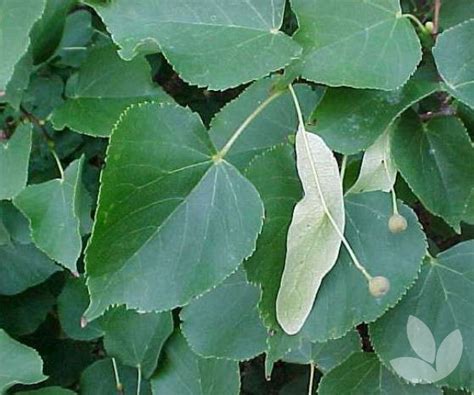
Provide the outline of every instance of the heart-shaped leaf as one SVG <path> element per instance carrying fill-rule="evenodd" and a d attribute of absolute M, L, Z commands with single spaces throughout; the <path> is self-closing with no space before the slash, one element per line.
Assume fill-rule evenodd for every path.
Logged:
<path fill-rule="evenodd" d="M 0 200 L 5 199 L 10 199 L 17 195 L 26 185 L 28 174 L 28 167 L 32 141 L 32 128 L 31 124 L 23 124 L 18 127 L 12 137 L 7 141 L 3 143 L 0 142 L 0 167 L 2 170 L 2 175 L 0 179 Z"/>
<path fill-rule="evenodd" d="M 398 329 L 407 324 L 409 316 L 413 315 L 425 323 L 433 335 L 437 345 L 436 362 L 432 367 L 436 369 L 436 385 L 447 385 L 453 388 L 459 388 L 474 389 L 473 357 L 474 340 L 471 334 L 474 327 L 474 289 L 472 285 L 472 270 L 474 263 L 474 241 L 470 240 L 457 245 L 445 251 L 424 265 L 420 276 L 415 285 L 395 308 L 386 313 L 382 318 L 371 325 L 370 330 L 372 341 L 377 353 L 388 367 L 394 358 L 415 356 L 405 332 Z M 411 377 L 417 379 L 415 370 Z"/>
<path fill-rule="evenodd" d="M 426 208 L 433 213 L 442 217 L 459 232 L 459 222 L 463 220 L 470 223 L 474 223 L 474 179 L 472 175 L 472 163 L 474 163 L 474 148 L 462 122 L 456 117 L 437 117 L 423 125 L 415 114 L 410 113 L 401 119 L 391 138 L 391 151 L 399 171 Z"/>
<path fill-rule="evenodd" d="M 182 322 L 182 332 L 192 348 L 197 354 L 206 357 L 224 358 L 234 360 L 248 360 L 264 352 L 266 348 L 267 332 L 261 321 L 257 306 L 260 299 L 260 292 L 258 288 L 248 283 L 243 270 L 239 270 L 216 288 L 192 302 L 181 311 L 180 315 Z"/>
<path fill-rule="evenodd" d="M 27 0 L 19 2 L 16 0 L 3 0 L 0 4 L 0 17 L 2 21 L 0 28 L 0 36 L 2 39 L 0 42 L 0 52 L 2 55 L 0 58 L 0 91 L 4 91 L 14 72 L 14 68 L 17 63 L 26 52 L 30 43 L 30 30 L 43 13 L 46 4 L 46 0 Z"/>
<path fill-rule="evenodd" d="M 86 313 L 88 320 L 98 317 L 110 304 L 122 304 L 145 311 L 166 310 L 187 304 L 192 299 L 220 283 L 237 268 L 240 263 L 253 252 L 257 236 L 262 226 L 263 206 L 257 191 L 235 168 L 224 160 L 213 156 L 215 151 L 199 118 L 186 109 L 171 104 L 146 104 L 130 108 L 122 117 L 112 136 L 108 151 L 107 164 L 103 173 L 97 215 L 91 240 L 86 251 L 88 285 L 91 296 L 91 305 Z"/>
<path fill-rule="evenodd" d="M 292 350 L 284 356 L 283 361 L 291 363 L 304 364 L 315 364 L 320 371 L 328 372 L 341 363 L 352 353 L 360 351 L 361 347 L 361 341 L 357 331 L 351 331 L 341 338 L 333 340 L 329 340 L 323 343 L 312 342 L 304 340 L 299 348 Z"/>
<path fill-rule="evenodd" d="M 324 376 L 320 383 L 318 393 L 321 395 L 331 395 L 341 393 L 349 387 L 353 393 L 358 393 L 363 394 L 373 392 L 383 394 L 401 393 L 411 395 L 441 395 L 442 391 L 431 385 L 420 385 L 414 386 L 407 383 L 392 373 L 381 364 L 374 353 L 364 353 L 360 352 L 351 355 L 348 359 Z"/>
<path fill-rule="evenodd" d="M 140 51 L 157 52 L 159 48 L 181 77 L 190 83 L 216 90 L 224 89 L 257 79 L 284 67 L 300 54 L 301 48 L 291 38 L 279 31 L 282 24 L 285 7 L 285 0 L 251 0 L 237 3 L 232 0 L 202 0 L 198 2 L 190 0 L 143 0 L 138 8 L 128 0 L 115 0 L 110 4 L 91 3 L 109 29 L 116 43 L 121 47 L 120 55 L 128 61 Z M 134 32 L 130 38 L 130 31 Z"/>
<path fill-rule="evenodd" d="M 0 294 L 7 295 L 14 295 L 20 293 L 33 286 L 40 284 L 60 269 L 60 268 L 32 244 L 22 245 L 14 242 L 9 245 L 4 246 L 0 246 Z"/>
<path fill-rule="evenodd" d="M 53 180 L 40 184 L 30 185 L 14 198 L 14 205 L 29 219 L 34 243 L 51 258 L 63 265 L 71 271 L 77 273 L 76 263 L 82 251 L 82 242 L 80 228 L 80 210 L 83 190 L 82 183 L 82 172 L 84 157 L 71 163 L 64 173 L 63 178 Z"/>
<path fill-rule="evenodd" d="M 7 389 L 17 383 L 28 384 L 34 384 L 43 381 L 47 378 L 42 372 L 43 364 L 42 360 L 38 353 L 33 349 L 26 346 L 13 339 L 2 329 L 0 329 L 0 361 L 3 361 L 0 365 L 0 392 L 5 393 Z"/>
<path fill-rule="evenodd" d="M 292 0 L 291 4 L 298 20 L 299 28 L 294 38 L 303 48 L 302 62 L 297 66 L 303 77 L 312 81 L 334 86 L 349 86 L 357 88 L 368 88 L 392 90 L 404 84 L 414 72 L 421 59 L 421 46 L 415 31 L 409 20 L 402 15 L 399 0 L 379 0 L 375 2 L 355 0 Z"/>
<path fill-rule="evenodd" d="M 354 154 L 374 144 L 377 139 L 383 134 L 400 114 L 417 102 L 440 89 L 439 83 L 417 79 L 412 79 L 405 86 L 390 92 L 344 88 L 335 88 L 327 90 L 321 102 L 311 116 L 310 123 L 316 126 L 309 125 L 308 129 L 321 136 L 332 150 L 345 154 Z"/>
<path fill-rule="evenodd" d="M 119 57 L 113 45 L 97 46 L 90 50 L 86 59 L 76 74 L 68 80 L 66 91 L 68 98 L 64 104 L 56 108 L 51 118 L 53 125 L 56 129 L 62 129 L 68 127 L 77 132 L 95 136 L 108 137 L 111 132 L 121 113 L 130 105 L 147 101 L 169 102 L 173 100 L 152 82 L 151 67 L 143 57 L 138 57 L 128 62 Z"/>
<path fill-rule="evenodd" d="M 174 394 L 188 393 L 198 395 L 220 395 L 225 394 L 236 395 L 240 393 L 239 367 L 237 362 L 221 360 L 212 358 L 205 359 L 194 354 L 187 344 L 185 339 L 181 334 L 177 333 L 167 342 L 165 349 L 165 357 L 163 365 L 151 380 L 153 393 Z"/>
<path fill-rule="evenodd" d="M 474 49 L 472 45 L 472 38 L 474 34 L 474 19 L 471 19 L 444 32 L 438 36 L 436 45 L 433 49 L 433 53 L 439 73 L 446 84 L 449 92 L 458 99 L 474 109 Z"/>
<path fill-rule="evenodd" d="M 155 370 L 162 347 L 166 340 L 173 333 L 173 320 L 170 312 L 158 313 L 141 313 L 120 307 L 106 313 L 101 323 L 101 327 L 105 333 L 104 338 L 104 348 L 110 356 L 118 358 L 125 365 L 138 368 L 142 371 L 144 378 L 149 378 Z"/>

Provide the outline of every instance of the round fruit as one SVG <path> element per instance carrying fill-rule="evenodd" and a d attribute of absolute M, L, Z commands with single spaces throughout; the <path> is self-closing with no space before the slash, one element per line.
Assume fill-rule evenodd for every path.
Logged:
<path fill-rule="evenodd" d="M 406 220 L 402 215 L 398 214 L 394 214 L 390 217 L 388 225 L 389 229 L 392 233 L 398 233 L 402 232 L 406 230 L 408 225 Z"/>
<path fill-rule="evenodd" d="M 389 280 L 385 277 L 381 276 L 377 276 L 370 279 L 369 284 L 369 290 L 372 296 L 379 298 L 387 294 L 390 289 L 390 284 Z"/>

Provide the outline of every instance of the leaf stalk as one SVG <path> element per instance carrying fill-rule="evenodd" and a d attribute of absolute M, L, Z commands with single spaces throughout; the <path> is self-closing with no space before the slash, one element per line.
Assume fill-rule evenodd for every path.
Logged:
<path fill-rule="evenodd" d="M 244 121 L 233 134 L 225 145 L 213 158 L 214 161 L 222 160 L 229 151 L 245 129 L 268 105 L 285 92 L 285 90 L 278 90 L 273 93 L 256 108 Z"/>

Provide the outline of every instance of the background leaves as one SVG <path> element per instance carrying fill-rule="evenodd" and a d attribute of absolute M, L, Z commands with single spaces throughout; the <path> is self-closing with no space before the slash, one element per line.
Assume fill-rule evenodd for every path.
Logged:
<path fill-rule="evenodd" d="M 474 216 L 471 169 L 474 129 L 474 111 L 471 104 L 472 16 L 470 0 L 382 0 L 361 2 L 352 0 L 204 0 L 142 0 L 139 6 L 126 0 L 0 0 L 0 330 L 5 338 L 0 353 L 13 344 L 18 351 L 0 361 L 0 372 L 25 383 L 7 383 L 6 393 L 56 394 L 179 393 L 252 395 L 365 392 L 451 393 L 473 389 L 470 337 L 471 256 Z M 297 202 L 305 198 L 297 170 L 296 141 L 299 120 L 288 88 L 291 83 L 299 99 L 308 137 L 328 146 L 333 168 L 331 180 L 344 196 L 345 236 L 369 274 L 386 276 L 392 284 L 386 296 L 374 299 L 362 274 L 341 247 L 334 268 L 323 280 L 315 301 L 307 300 L 308 321 L 296 335 L 287 336 L 276 319 L 276 301 L 286 260 L 288 232 Z M 407 219 L 407 230 L 392 234 L 388 221 L 397 209 Z M 433 385 L 413 386 L 405 381 L 435 380 L 447 376 Z M 24 352 L 31 371 L 12 363 Z M 314 281 L 307 271 L 301 271 L 303 280 Z M 319 211 L 316 201 L 307 213 Z M 289 300 L 300 307 L 300 296 Z M 314 231 L 310 243 L 322 237 Z"/>

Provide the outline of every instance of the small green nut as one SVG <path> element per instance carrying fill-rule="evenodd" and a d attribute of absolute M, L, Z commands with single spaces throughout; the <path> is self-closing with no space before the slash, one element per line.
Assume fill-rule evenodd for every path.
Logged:
<path fill-rule="evenodd" d="M 369 282 L 369 290 L 372 296 L 379 298 L 385 295 L 389 292 L 390 288 L 390 281 L 385 277 L 381 276 L 378 276 L 371 278 Z"/>
<path fill-rule="evenodd" d="M 425 28 L 428 33 L 432 34 L 434 30 L 434 25 L 432 21 L 427 21 L 425 24 Z"/>
<path fill-rule="evenodd" d="M 406 230 L 408 226 L 407 220 L 401 215 L 397 213 L 391 216 L 389 220 L 388 225 L 390 232 L 395 233 L 400 233 Z"/>

